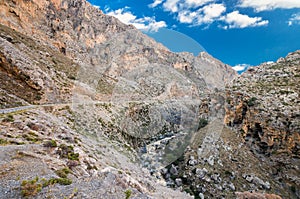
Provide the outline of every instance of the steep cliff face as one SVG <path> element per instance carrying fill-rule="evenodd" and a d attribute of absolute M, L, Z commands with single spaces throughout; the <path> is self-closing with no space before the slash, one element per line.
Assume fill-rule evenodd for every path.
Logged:
<path fill-rule="evenodd" d="M 299 148 L 300 140 L 299 134 L 300 130 L 299 99 L 300 92 L 299 88 L 300 56 L 300 51 L 289 54 L 286 58 L 279 59 L 276 63 L 268 64 L 264 64 L 256 68 L 252 68 L 231 83 L 227 91 L 227 114 L 224 122 L 231 126 L 239 126 L 247 141 L 255 143 L 259 145 L 258 152 L 267 153 L 286 153 L 295 157 L 300 158 Z"/>
<path fill-rule="evenodd" d="M 65 1 L 21 1 L 3 1 L 0 3 L 1 7 L 1 24 L 33 38 L 38 44 L 33 45 L 46 46 L 57 54 L 68 57 L 72 63 L 57 63 L 65 71 L 73 70 L 76 73 L 68 76 L 76 79 L 80 82 L 84 82 L 89 87 L 96 89 L 96 85 L 89 83 L 95 80 L 105 82 L 111 87 L 114 86 L 108 77 L 117 78 L 127 73 L 132 70 L 137 70 L 157 63 L 177 70 L 196 83 L 197 90 L 201 91 L 215 87 L 224 88 L 224 82 L 230 79 L 236 75 L 230 67 L 225 65 L 209 56 L 203 54 L 197 58 L 188 53 L 176 54 L 170 52 L 163 46 L 157 43 L 140 32 L 131 26 L 124 25 L 114 18 L 106 15 L 83 0 Z M 46 79 L 55 77 L 48 77 L 40 72 L 40 74 L 36 75 L 35 82 L 45 94 L 42 97 L 44 101 L 54 101 L 47 97 Z M 45 55 L 39 55 L 42 60 L 47 60 L 47 54 Z M 31 71 L 21 71 L 26 74 Z M 162 78 L 166 74 L 161 74 Z M 62 90 L 60 87 L 55 89 Z M 41 63 L 36 66 L 40 67 Z"/>
<path fill-rule="evenodd" d="M 275 174 L 279 173 L 280 179 L 296 186 L 299 187 L 299 168 L 293 165 L 299 165 L 300 150 L 300 114 L 299 97 L 300 93 L 299 86 L 300 80 L 299 76 L 300 70 L 300 50 L 287 55 L 285 58 L 280 58 L 277 62 L 268 64 L 263 64 L 258 67 L 251 68 L 245 73 L 229 84 L 226 90 L 227 96 L 225 123 L 234 128 L 243 136 L 245 142 L 254 153 L 262 157 L 270 157 L 266 160 L 271 160 Z"/>
<path fill-rule="evenodd" d="M 197 197 L 235 197 L 235 191 L 255 191 L 275 193 L 287 198 L 299 197 L 297 168 L 292 166 L 296 159 L 275 162 L 286 166 L 281 170 L 269 170 L 271 162 L 258 159 L 243 142 L 243 137 L 223 125 L 223 121 L 225 113 L 224 102 L 228 102 L 225 122 L 230 125 L 240 125 L 251 139 L 267 154 L 277 147 L 298 158 L 297 132 L 299 127 L 298 120 L 282 120 L 274 126 L 274 138 L 260 132 L 273 127 L 262 122 L 258 126 L 252 117 L 253 113 L 266 114 L 267 110 L 262 113 L 255 109 L 254 98 L 249 101 L 247 96 L 235 94 L 234 86 L 228 88 L 226 101 L 225 84 L 238 75 L 231 68 L 204 52 L 196 57 L 189 53 L 173 53 L 163 46 L 134 28 L 123 24 L 113 17 L 107 16 L 84 0 L 1 0 L 0 5 L 0 112 L 0 197 L 9 198 L 17 198 L 21 196 L 82 198 L 122 198 L 126 197 L 145 198 L 190 198 L 191 196 L 179 190 L 184 190 Z M 299 108 L 295 94 L 287 95 L 286 99 Z M 287 70 L 294 75 L 293 81 L 297 81 L 298 68 L 292 68 Z M 297 111 L 282 108 L 282 113 L 287 110 L 291 117 L 298 117 Z M 298 57 L 290 54 L 291 64 L 297 63 Z M 277 180 L 284 177 L 289 179 L 287 184 Z M 168 189 L 166 185 L 175 189 Z"/>
<path fill-rule="evenodd" d="M 135 197 L 140 198 L 190 198 L 189 194 L 174 191 L 156 182 L 160 180 L 150 175 L 148 170 L 143 169 L 136 163 L 140 161 L 139 148 L 142 144 L 151 145 L 165 134 L 170 134 L 173 129 L 173 137 L 178 139 L 198 126 L 198 119 L 202 112 L 197 108 L 215 88 L 224 89 L 225 82 L 237 75 L 230 67 L 204 53 L 197 58 L 188 53 L 175 54 L 131 26 L 124 25 L 116 19 L 105 15 L 84 0 L 2 0 L 0 4 L 0 97 L 1 113 L 0 154 L 1 161 L 0 198 L 14 198 L 31 196 L 40 197 L 111 198 Z"/>

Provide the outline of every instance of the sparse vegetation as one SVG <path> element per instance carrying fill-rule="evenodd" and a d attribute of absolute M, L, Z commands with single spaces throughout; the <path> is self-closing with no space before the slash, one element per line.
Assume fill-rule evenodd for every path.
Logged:
<path fill-rule="evenodd" d="M 55 140 L 47 140 L 43 145 L 44 147 L 48 147 L 52 148 L 57 147 L 57 144 Z"/>
<path fill-rule="evenodd" d="M 9 144 L 9 141 L 4 139 L 0 138 L 0 145 L 4 145 Z"/>
<path fill-rule="evenodd" d="M 22 137 L 26 140 L 30 142 L 36 143 L 36 142 L 40 141 L 40 140 L 35 133 L 34 135 L 29 133 L 27 134 L 23 134 Z"/>
<path fill-rule="evenodd" d="M 59 154 L 61 158 L 66 158 L 70 160 L 75 160 L 79 161 L 79 153 L 74 153 L 74 147 L 70 145 L 69 146 L 64 144 L 62 144 L 59 146 L 58 153 Z"/>
<path fill-rule="evenodd" d="M 48 181 L 50 185 L 56 184 L 57 183 L 61 185 L 68 185 L 72 184 L 72 180 L 67 178 L 53 178 Z"/>
<path fill-rule="evenodd" d="M 32 180 L 23 180 L 21 184 L 21 195 L 24 197 L 31 197 L 36 195 L 41 191 L 43 187 L 48 187 L 46 186 L 52 185 L 57 183 L 61 185 L 68 185 L 72 184 L 72 180 L 65 177 L 56 178 L 52 178 L 48 180 L 47 180 L 44 178 L 42 178 L 39 182 L 39 178 L 37 177 L 36 177 Z M 62 173 L 64 172 L 64 174 L 69 173 L 69 171 L 67 168 L 63 168 L 65 169 L 59 170 L 61 174 Z"/>
<path fill-rule="evenodd" d="M 78 162 L 79 158 L 79 153 L 69 153 L 68 155 L 68 159 L 73 160 L 77 160 Z"/>
<path fill-rule="evenodd" d="M 0 36 L 5 42 L 1 46 L 0 59 L 2 63 L 0 72 L 1 82 L 1 105 L 5 108 L 16 107 L 8 103 L 20 100 L 26 109 L 21 115 L 16 112 L 1 114 L 1 132 L 0 145 L 5 145 L 24 142 L 27 146 L 1 146 L 5 163 L 0 175 L 5 186 L 12 188 L 6 196 L 6 188 L 0 193 L 5 198 L 15 196 L 14 190 L 26 197 L 50 197 L 73 198 L 82 197 L 93 198 L 104 191 L 107 198 L 116 196 L 128 199 L 136 197 L 143 191 L 145 198 L 149 195 L 184 198 L 180 191 L 184 190 L 198 198 L 205 194 L 205 198 L 234 198 L 235 192 L 247 190 L 281 193 L 286 191 L 299 192 L 294 180 L 296 166 L 289 159 L 289 154 L 298 156 L 298 144 L 292 140 L 297 138 L 291 128 L 298 127 L 298 92 L 291 93 L 290 85 L 298 86 L 297 78 L 285 72 L 291 70 L 282 62 L 273 65 L 277 72 L 265 78 L 260 73 L 265 72 L 252 66 L 245 78 L 250 77 L 248 83 L 241 77 L 230 90 L 238 90 L 226 99 L 230 105 L 224 105 L 225 95 L 222 84 L 221 90 L 212 88 L 234 77 L 229 66 L 222 67 L 219 62 L 202 53 L 197 58 L 187 53 L 175 54 L 156 44 L 134 30 L 104 16 L 101 12 L 81 4 L 60 6 L 40 3 L 39 8 L 40 14 L 35 12 L 36 5 L 15 6 L 15 1 L 4 3 L 4 21 L 16 29 L 0 25 Z M 282 151 L 286 142 L 295 152 L 283 151 L 278 162 L 275 157 L 270 164 L 264 154 L 256 154 L 250 148 L 259 142 L 264 142 L 262 147 Z M 165 188 L 155 182 L 155 178 L 166 177 L 175 191 L 159 191 Z M 247 143 L 234 127 L 245 127 L 245 136 L 252 133 L 251 143 Z M 160 169 L 164 164 L 164 159 L 180 161 L 180 165 L 174 163 L 174 168 Z M 221 120 L 219 125 L 214 119 L 222 119 L 224 111 L 232 111 L 223 119 L 230 122 L 230 128 L 225 128 Z M 257 128 L 253 127 L 252 122 L 262 122 L 266 118 L 270 118 L 270 124 Z M 59 185 L 71 185 L 72 179 L 76 180 L 76 185 L 82 193 L 75 195 L 78 191 L 74 186 L 64 187 Z M 266 190 L 256 182 L 269 180 Z M 117 98 L 113 104 L 100 102 L 112 98 Z M 97 168 L 102 170 L 96 179 L 92 176 Z M 42 106 L 30 106 L 42 99 Z M 120 99 L 123 94 L 128 97 L 128 101 Z M 19 184 L 16 190 L 16 175 L 20 176 L 18 180 Z M 41 173 L 48 179 L 35 177 Z M 286 94 L 277 100 L 278 93 Z M 190 111 L 196 111 L 197 116 L 193 117 Z M 18 17 L 23 10 L 28 14 Z M 82 135 L 82 141 L 73 136 Z M 292 108 L 296 113 L 291 113 L 288 108 Z M 195 119 L 197 124 L 188 124 Z M 33 20 L 39 16 L 45 16 L 38 20 Z M 41 143 L 45 148 L 33 143 Z M 25 180 L 21 176 L 31 176 Z M 99 191 L 93 192 L 95 185 Z M 30 19 L 36 22 L 30 25 Z M 149 177 L 146 168 L 153 177 Z M 243 177 L 249 175 L 251 180 Z M 255 179 L 254 174 L 260 177 Z M 193 132 L 198 128 L 199 132 Z M 289 183 L 285 183 L 285 177 Z"/>
<path fill-rule="evenodd" d="M 252 97 L 247 101 L 247 105 L 250 106 L 254 106 L 257 99 L 256 97 Z"/>
<path fill-rule="evenodd" d="M 40 183 L 38 183 L 39 178 L 37 177 L 34 179 L 29 181 L 25 180 L 22 181 L 21 186 L 21 194 L 23 197 L 27 197 L 34 196 L 39 192 L 42 190 L 43 185 Z"/>
<path fill-rule="evenodd" d="M 67 175 L 72 172 L 71 171 L 69 168 L 63 168 L 59 170 L 58 169 L 55 173 L 60 177 L 63 178 L 67 178 Z"/>
<path fill-rule="evenodd" d="M 198 130 L 204 127 L 208 124 L 208 120 L 204 119 L 205 118 L 200 118 L 198 126 Z"/>
<path fill-rule="evenodd" d="M 131 197 L 132 191 L 131 190 L 127 190 L 123 193 L 125 193 L 125 199 L 129 199 Z"/>
<path fill-rule="evenodd" d="M 13 122 L 14 120 L 14 119 L 13 115 L 10 114 L 8 115 L 1 121 L 6 122 Z"/>

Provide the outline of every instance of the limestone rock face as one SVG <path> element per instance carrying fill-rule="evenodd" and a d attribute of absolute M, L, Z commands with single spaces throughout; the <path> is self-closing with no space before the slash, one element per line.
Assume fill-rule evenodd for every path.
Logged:
<path fill-rule="evenodd" d="M 113 17 L 107 16 L 84 0 L 1 0 L 0 5 L 0 193 L 0 198 L 15 198 L 30 196 L 41 198 L 126 198 L 189 198 L 193 196 L 203 198 L 234 198 L 237 192 L 251 191 L 275 193 L 285 198 L 296 198 L 300 196 L 299 188 L 299 91 L 297 87 L 299 79 L 299 52 L 293 53 L 274 64 L 252 69 L 239 78 L 232 68 L 204 52 L 195 57 L 190 52 L 174 53 L 131 26 L 123 24 Z M 229 127 L 224 126 L 223 118 Z"/>
<path fill-rule="evenodd" d="M 284 153 L 299 158 L 300 154 L 299 148 L 300 144 L 300 113 L 299 99 L 300 91 L 298 86 L 300 82 L 299 74 L 300 70 L 300 50 L 290 54 L 285 58 L 279 59 L 276 63 L 268 64 L 263 64 L 259 67 L 251 68 L 241 76 L 233 81 L 228 87 L 227 94 L 227 101 L 225 122 L 230 126 L 239 127 L 246 140 L 253 146 L 258 146 L 257 151 L 263 153 Z"/>
<path fill-rule="evenodd" d="M 226 112 L 224 120 L 227 125 L 233 127 L 243 137 L 245 142 L 253 153 L 267 161 L 270 161 L 270 165 L 273 175 L 280 176 L 280 179 L 288 184 L 293 184 L 293 189 L 300 186 L 299 170 L 298 166 L 294 167 L 293 165 L 299 165 L 300 150 L 300 104 L 299 97 L 300 93 L 299 86 L 300 80 L 299 76 L 300 72 L 300 50 L 287 55 L 285 58 L 280 58 L 276 63 L 265 63 L 257 67 L 251 68 L 239 77 L 235 79 L 227 86 L 226 93 L 227 97 L 225 106 Z"/>
<path fill-rule="evenodd" d="M 95 85 L 89 82 L 101 79 L 111 85 L 110 79 L 103 80 L 103 75 L 114 78 L 118 78 L 132 70 L 139 70 L 139 66 L 143 68 L 155 64 L 160 64 L 164 67 L 169 67 L 182 73 L 190 81 L 195 82 L 197 91 L 202 91 L 213 88 L 224 88 L 225 82 L 233 78 L 236 74 L 230 67 L 204 53 L 196 57 L 188 53 L 183 53 L 175 54 L 171 52 L 166 48 L 143 34 L 132 26 L 128 26 L 123 24 L 113 17 L 104 15 L 101 11 L 91 5 L 84 0 L 31 1 L 1 1 L 1 17 L 0 22 L 7 27 L 30 37 L 39 42 L 37 45 L 46 46 L 55 52 L 67 57 L 72 63 L 66 63 L 60 67 L 69 71 L 71 67 L 76 74 L 71 74 L 72 78 L 76 78 L 94 89 Z M 47 84 L 45 74 L 35 74 L 41 78 L 36 78 L 35 83 L 46 89 L 43 85 Z M 45 55 L 40 55 L 41 59 L 46 59 Z M 167 76 L 163 72 L 160 77 Z M 45 94 L 48 91 L 41 89 Z M 48 98 L 43 101 L 52 101 Z M 31 71 L 23 71 L 25 74 Z"/>
<path fill-rule="evenodd" d="M 163 180 L 151 176 L 148 170 L 139 166 L 139 146 L 161 137 L 163 133 L 173 130 L 181 131 L 175 137 L 185 136 L 184 127 L 192 129 L 197 128 L 199 116 L 202 112 L 197 108 L 215 88 L 223 91 L 225 83 L 236 76 L 235 70 L 206 54 L 195 57 L 188 53 L 172 53 L 165 47 L 146 36 L 132 26 L 125 25 L 115 18 L 104 14 L 84 0 L 2 0 L 0 4 L 0 137 L 0 188 L 0 198 L 15 198 L 31 196 L 39 198 L 49 197 L 86 198 L 123 198 L 127 197 L 144 198 L 192 198 L 186 193 L 166 188 Z M 181 184 L 179 178 L 177 184 Z"/>

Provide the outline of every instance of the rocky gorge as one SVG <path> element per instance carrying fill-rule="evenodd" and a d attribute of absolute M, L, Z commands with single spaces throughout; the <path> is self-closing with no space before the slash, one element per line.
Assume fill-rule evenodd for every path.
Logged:
<path fill-rule="evenodd" d="M 239 77 L 232 68 L 204 52 L 195 57 L 189 53 L 174 53 L 133 27 L 123 24 L 115 18 L 104 14 L 84 0 L 1 0 L 0 5 L 0 127 L 0 198 L 7 198 L 197 198 L 300 198 L 299 147 L 299 84 L 300 52 L 296 51 L 272 64 L 264 64 L 250 69 Z"/>

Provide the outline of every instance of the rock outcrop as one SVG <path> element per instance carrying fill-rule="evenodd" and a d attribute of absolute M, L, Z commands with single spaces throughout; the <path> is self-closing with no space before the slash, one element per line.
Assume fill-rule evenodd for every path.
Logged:
<path fill-rule="evenodd" d="M 257 146 L 256 152 L 267 154 L 282 153 L 298 158 L 300 157 L 299 145 L 300 143 L 300 130 L 299 99 L 300 91 L 298 87 L 299 83 L 300 61 L 300 50 L 290 54 L 285 58 L 279 59 L 276 63 L 268 64 L 264 64 L 258 67 L 251 68 L 240 77 L 234 80 L 227 89 L 227 104 L 226 108 L 227 112 L 225 122 L 230 126 L 239 126 L 245 139 L 253 146 Z"/>
<path fill-rule="evenodd" d="M 258 99 L 263 99 L 260 94 L 246 95 L 234 89 L 238 81 L 250 82 L 246 77 L 260 79 L 261 74 L 253 75 L 253 71 L 265 70 L 262 68 L 252 69 L 242 77 L 238 78 L 225 90 L 225 85 L 238 75 L 230 67 L 204 52 L 195 57 L 189 53 L 174 53 L 131 26 L 126 25 L 111 16 L 107 16 L 84 0 L 1 0 L 0 5 L 0 173 L 0 198 L 17 198 L 31 196 L 39 198 L 51 197 L 86 198 L 189 198 L 193 197 L 234 198 L 237 192 L 249 191 L 274 193 L 286 198 L 299 198 L 299 170 L 298 166 L 299 150 L 299 125 L 298 120 L 299 104 L 296 87 L 282 89 L 282 97 L 284 103 L 292 103 L 286 108 L 278 105 L 280 113 L 270 124 L 261 118 L 257 126 L 259 115 L 263 118 L 269 117 L 267 110 L 255 109 Z M 293 77 L 288 83 L 299 83 L 298 56 L 295 52 L 281 62 L 292 64 L 286 71 L 280 70 L 276 72 L 284 78 L 287 74 Z M 269 158 L 265 160 L 275 150 L 278 154 L 274 162 L 277 166 L 275 170 L 269 168 L 274 165 Z M 245 139 L 255 141 L 249 146 L 243 144 Z M 244 129 L 244 134 L 236 133 L 233 129 Z M 232 129 L 222 124 L 225 116 L 225 121 Z M 249 93 L 253 86 L 247 85 Z M 272 70 L 269 82 L 274 77 Z M 284 165 L 280 172 L 279 164 Z M 256 151 L 263 155 L 258 157 Z M 283 160 L 285 153 L 288 158 Z M 227 102 L 226 110 L 223 106 Z"/>
<path fill-rule="evenodd" d="M 1 17 L 0 22 L 7 27 L 31 37 L 41 46 L 46 46 L 52 50 L 71 60 L 70 62 L 60 64 L 61 60 L 51 60 L 55 63 L 45 63 L 37 64 L 37 68 L 41 65 L 57 65 L 62 70 L 68 71 L 73 70 L 76 74 L 69 74 L 69 78 L 76 78 L 80 81 L 84 81 L 89 87 L 95 88 L 95 85 L 87 83 L 100 79 L 108 84 L 112 84 L 109 79 L 102 76 L 116 78 L 128 73 L 131 70 L 138 70 L 139 67 L 147 67 L 147 65 L 160 64 L 170 67 L 180 71 L 197 84 L 198 89 L 202 90 L 208 88 L 219 87 L 224 87 L 224 82 L 230 79 L 236 75 L 234 71 L 228 66 L 203 53 L 199 57 L 195 57 L 188 53 L 175 54 L 171 52 L 162 45 L 157 43 L 134 28 L 123 24 L 113 17 L 104 15 L 101 11 L 92 6 L 84 0 L 64 1 L 65 0 L 51 1 L 25 1 L 3 1 L 0 3 L 1 7 Z M 36 72 L 35 83 L 40 87 L 51 83 L 45 82 L 46 75 Z M 48 91 L 44 91 L 45 95 L 45 101 L 52 101 L 47 96 Z M 47 55 L 39 55 L 42 60 L 48 60 Z M 30 71 L 21 71 L 26 74 Z M 56 88 L 58 91 L 63 89 Z M 22 66 L 18 68 L 22 70 Z"/>
<path fill-rule="evenodd" d="M 285 58 L 280 58 L 276 63 L 265 63 L 257 67 L 253 67 L 229 84 L 226 90 L 227 97 L 225 123 L 237 130 L 239 134 L 243 136 L 245 142 L 253 152 L 263 159 L 269 157 L 264 161 L 271 161 L 273 175 L 277 176 L 279 180 L 284 181 L 294 190 L 294 185 L 299 190 L 300 181 L 299 176 L 300 172 L 298 167 L 300 154 L 300 114 L 299 97 L 300 93 L 299 86 L 300 80 L 299 76 L 300 70 L 300 50 L 287 55 Z M 299 191 L 297 193 L 299 198 Z"/>
<path fill-rule="evenodd" d="M 124 25 L 113 17 L 104 15 L 100 10 L 92 6 L 84 0 L 52 0 L 48 1 L 6 0 L 0 2 L 0 52 L 1 132 L 0 137 L 1 163 L 0 198 L 17 198 L 21 196 L 87 198 L 121 198 L 128 197 L 145 198 L 149 197 L 160 198 L 190 198 L 188 194 L 172 190 L 159 184 L 148 172 L 150 171 L 140 168 L 136 162 L 139 156 L 135 149 L 142 144 L 141 137 L 150 140 L 151 130 L 156 129 L 154 136 L 163 132 L 160 128 L 177 129 L 180 125 L 172 114 L 193 117 L 193 123 L 199 114 L 191 108 L 209 92 L 215 88 L 224 88 L 225 82 L 237 75 L 230 67 L 205 54 L 195 57 L 188 53 L 175 54 L 131 26 Z M 137 124 L 143 124 L 149 129 L 138 137 L 130 132 L 142 131 Z M 170 101 L 162 104 L 166 100 L 179 100 L 175 103 Z M 164 116 L 158 121 L 156 115 Z M 159 122 L 159 126 L 154 125 L 154 121 Z M 196 102 L 187 102 L 194 98 Z M 129 108 L 128 112 L 122 113 Z"/>

